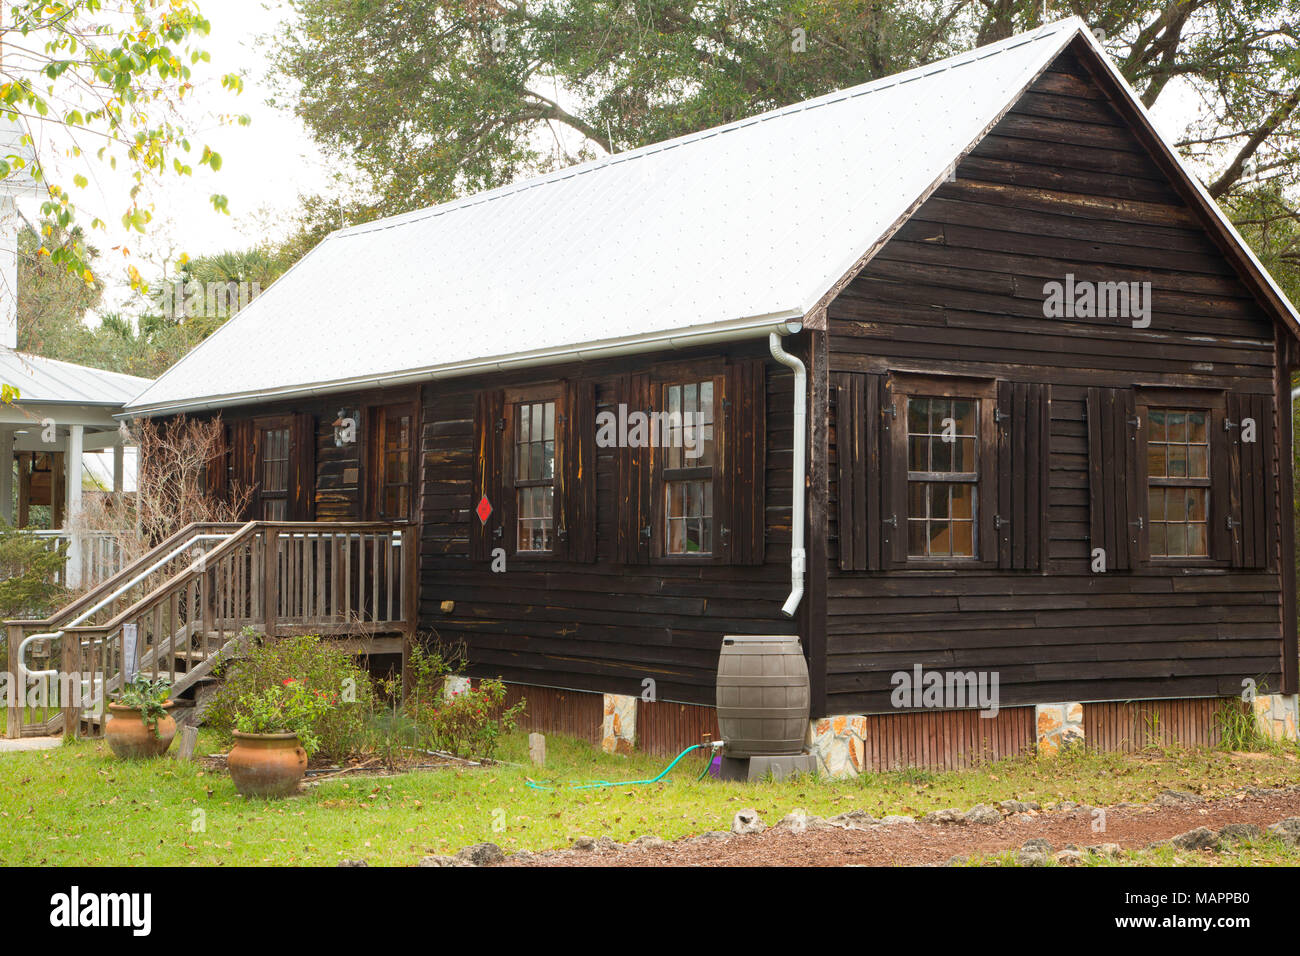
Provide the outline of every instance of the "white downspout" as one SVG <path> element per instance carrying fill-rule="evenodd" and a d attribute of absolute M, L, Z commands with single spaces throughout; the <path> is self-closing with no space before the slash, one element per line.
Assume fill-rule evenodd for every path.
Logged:
<path fill-rule="evenodd" d="M 793 617 L 803 595 L 806 560 L 806 552 L 804 548 L 807 424 L 806 370 L 803 361 L 783 350 L 779 333 L 773 332 L 769 335 L 770 354 L 776 360 L 794 371 L 794 395 L 793 480 L 791 542 L 791 592 L 782 608 L 782 613 L 789 618 Z"/>

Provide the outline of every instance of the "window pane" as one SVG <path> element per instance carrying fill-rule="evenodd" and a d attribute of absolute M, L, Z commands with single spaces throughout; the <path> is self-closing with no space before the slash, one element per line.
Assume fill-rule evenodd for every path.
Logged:
<path fill-rule="evenodd" d="M 1165 409 L 1148 410 L 1148 472 L 1150 478 L 1168 482 L 1180 479 L 1205 481 L 1210 473 L 1208 436 L 1210 415 L 1203 409 Z M 1149 550 L 1154 557 L 1208 557 L 1208 489 L 1200 485 L 1186 484 L 1148 488 Z"/>
<path fill-rule="evenodd" d="M 952 485 L 951 494 L 951 509 L 952 517 L 958 519 L 973 519 L 973 506 L 974 486 L 970 484 Z"/>

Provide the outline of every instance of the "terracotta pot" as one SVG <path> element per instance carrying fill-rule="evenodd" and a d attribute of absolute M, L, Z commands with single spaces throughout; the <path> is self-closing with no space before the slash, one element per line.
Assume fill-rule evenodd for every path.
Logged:
<path fill-rule="evenodd" d="M 245 796 L 266 797 L 282 797 L 295 792 L 307 768 L 307 755 L 294 733 L 267 734 L 248 734 L 235 731 L 235 743 L 227 757 L 227 767 L 238 791 Z"/>
<path fill-rule="evenodd" d="M 105 732 L 108 744 L 115 755 L 122 759 L 143 759 L 162 756 L 168 749 L 177 732 L 177 726 L 170 714 L 165 714 L 152 726 L 146 724 L 139 709 L 110 702 Z M 173 707 L 173 701 L 167 701 L 163 706 L 167 711 Z"/>

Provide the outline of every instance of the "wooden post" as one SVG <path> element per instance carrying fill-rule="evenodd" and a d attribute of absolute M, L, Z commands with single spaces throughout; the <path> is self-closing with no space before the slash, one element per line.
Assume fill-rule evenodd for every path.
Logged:
<path fill-rule="evenodd" d="M 267 638 L 275 637 L 277 622 L 278 596 L 278 529 L 266 526 L 263 530 L 263 571 L 262 594 L 264 617 L 264 633 Z"/>
<path fill-rule="evenodd" d="M 402 679 L 403 697 L 409 696 L 413 679 L 409 665 L 410 646 L 417 640 L 419 622 L 419 542 L 418 525 L 408 524 L 402 527 L 402 548 L 403 568 L 401 598 L 403 626 Z"/>
<path fill-rule="evenodd" d="M 64 737 L 78 737 L 80 733 L 81 699 L 82 692 L 81 677 L 82 636 L 74 632 L 67 632 L 62 636 L 63 654 L 63 674 L 68 682 L 69 693 L 63 698 Z"/>
<path fill-rule="evenodd" d="M 19 656 L 19 646 L 24 636 L 23 628 L 11 625 L 7 629 L 7 667 L 11 680 L 11 693 L 7 709 L 7 719 L 6 736 L 10 739 L 17 739 L 21 736 L 22 704 L 26 691 L 25 682 L 21 678 L 18 664 Z"/>

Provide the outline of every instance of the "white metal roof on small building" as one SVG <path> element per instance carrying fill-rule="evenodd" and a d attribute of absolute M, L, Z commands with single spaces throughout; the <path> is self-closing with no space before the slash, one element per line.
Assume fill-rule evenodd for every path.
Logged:
<path fill-rule="evenodd" d="M 1100 52 L 1081 20 L 1074 17 L 945 61 L 710 130 L 596 161 L 443 205 L 335 232 L 225 326 L 128 404 L 131 413 L 168 412 L 390 382 L 430 379 L 498 367 L 572 359 L 629 343 L 647 350 L 698 341 L 697 335 L 801 320 L 942 181 L 950 167 L 984 135 L 1069 42 L 1081 36 Z"/>
<path fill-rule="evenodd" d="M 16 387 L 20 393 L 18 405 L 69 405 L 119 408 L 152 383 L 149 379 L 93 368 L 0 348 L 0 382 Z"/>

